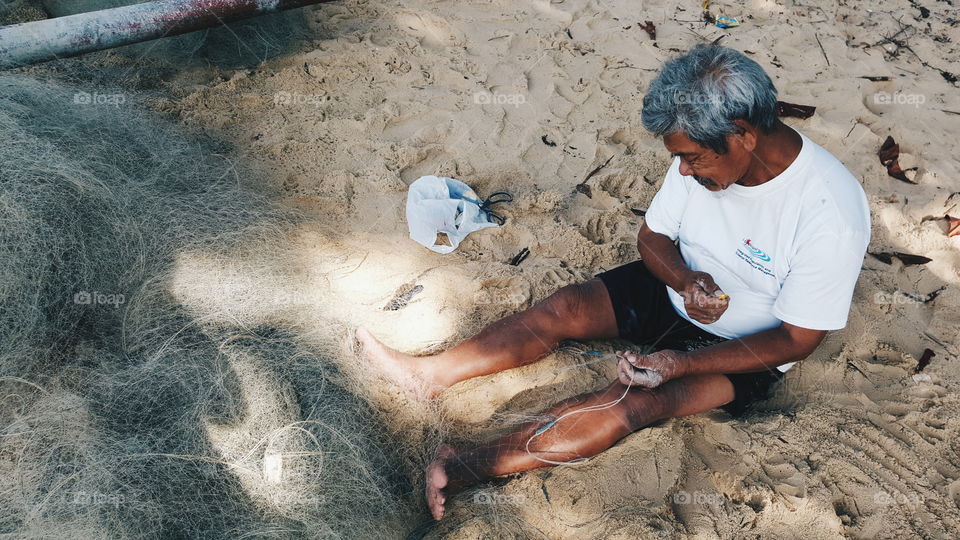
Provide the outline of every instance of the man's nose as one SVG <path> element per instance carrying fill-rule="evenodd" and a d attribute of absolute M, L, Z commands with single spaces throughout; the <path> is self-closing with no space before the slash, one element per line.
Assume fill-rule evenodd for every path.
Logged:
<path fill-rule="evenodd" d="M 681 160 L 679 167 L 679 173 L 684 176 L 689 176 L 693 175 L 693 170 L 689 166 L 685 164 L 683 160 Z"/>

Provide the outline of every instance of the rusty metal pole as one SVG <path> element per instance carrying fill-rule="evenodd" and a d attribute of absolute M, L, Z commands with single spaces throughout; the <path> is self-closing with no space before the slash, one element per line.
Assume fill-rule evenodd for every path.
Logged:
<path fill-rule="evenodd" d="M 158 0 L 144 3 L 50 19 L 0 27 L 0 70 L 18 67 L 164 37 L 177 35 L 253 16 L 325 2 L 333 0 Z"/>

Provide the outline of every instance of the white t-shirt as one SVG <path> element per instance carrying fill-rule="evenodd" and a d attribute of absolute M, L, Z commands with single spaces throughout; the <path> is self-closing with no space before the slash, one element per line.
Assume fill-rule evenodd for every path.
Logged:
<path fill-rule="evenodd" d="M 781 174 L 760 185 L 748 187 L 736 184 L 714 193 L 699 185 L 693 177 L 679 174 L 680 158 L 675 159 L 645 216 L 648 228 L 678 242 L 681 255 L 691 269 L 708 273 L 731 299 L 727 309 L 715 323 L 705 325 L 688 317 L 681 296 L 668 286 L 668 294 L 678 314 L 706 331 L 727 339 L 745 336 L 779 326 L 782 321 L 807 329 L 834 330 L 845 327 L 855 286 L 870 238 L 870 210 L 862 187 L 838 159 L 802 134 L 802 147 L 798 157 Z M 793 366 L 791 362 L 778 368 L 785 372 Z"/>

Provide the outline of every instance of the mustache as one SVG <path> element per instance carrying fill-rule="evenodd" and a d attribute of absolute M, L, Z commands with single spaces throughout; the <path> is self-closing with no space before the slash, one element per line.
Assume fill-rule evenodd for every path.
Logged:
<path fill-rule="evenodd" d="M 701 185 L 705 187 L 718 186 L 718 184 L 713 180 L 709 178 L 701 177 L 694 174 L 694 179 Z"/>

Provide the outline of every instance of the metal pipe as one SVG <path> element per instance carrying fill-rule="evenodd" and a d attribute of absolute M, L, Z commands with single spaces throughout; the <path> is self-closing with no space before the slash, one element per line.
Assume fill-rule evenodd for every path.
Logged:
<path fill-rule="evenodd" d="M 253 16 L 325 2 L 333 0 L 157 0 L 150 2 L 79 14 L 0 27 L 0 70 L 28 65 L 185 33 Z"/>

